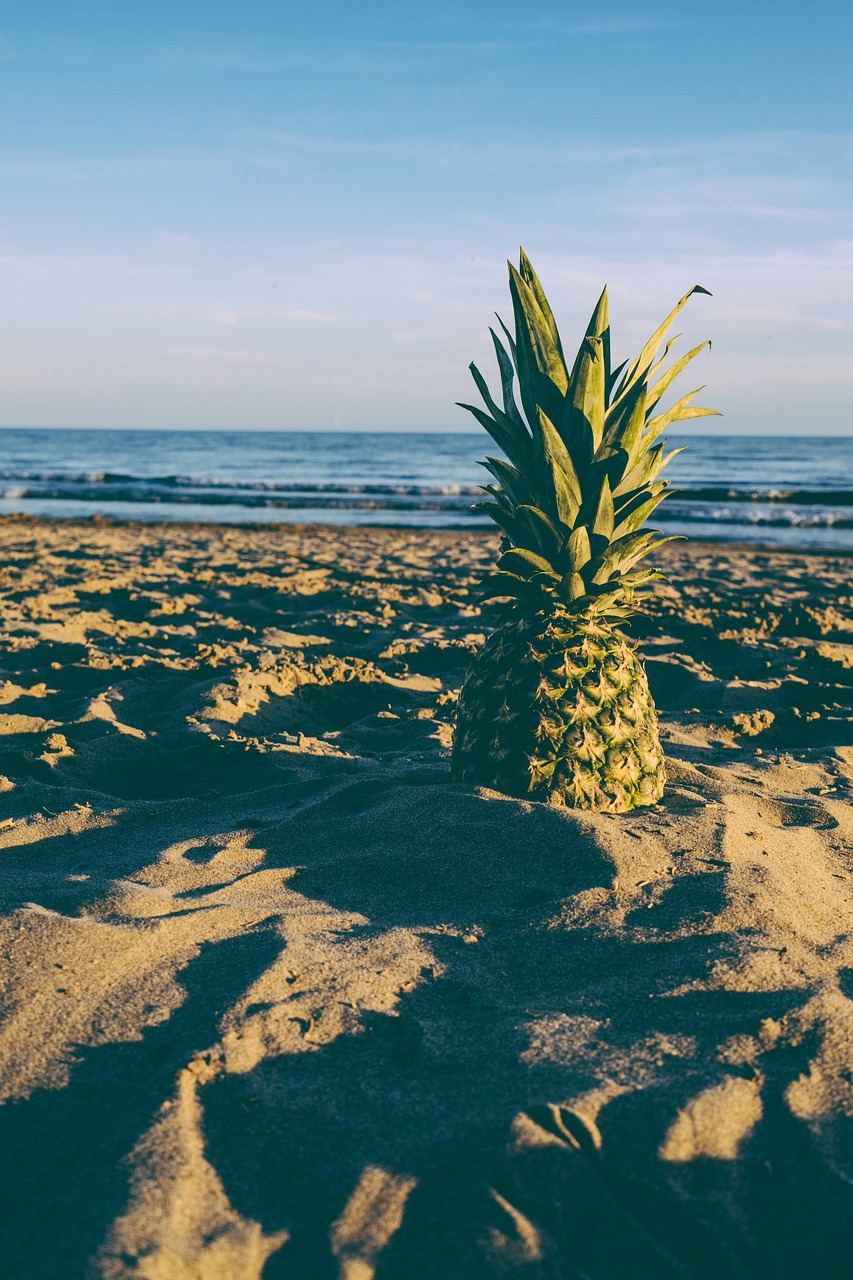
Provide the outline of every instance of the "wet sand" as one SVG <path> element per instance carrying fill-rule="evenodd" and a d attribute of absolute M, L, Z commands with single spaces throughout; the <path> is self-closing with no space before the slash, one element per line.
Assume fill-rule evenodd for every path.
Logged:
<path fill-rule="evenodd" d="M 452 532 L 54 522 L 14 517 L 0 522 L 0 842 L 3 868 L 0 1158 L 3 1168 L 1 1247 L 7 1276 L 167 1280 L 540 1278 L 839 1277 L 847 1273 L 853 1192 L 853 808 L 853 558 L 696 543 L 670 545 L 659 558 L 671 578 L 632 633 L 640 640 L 661 717 L 670 780 L 664 804 L 626 817 L 580 814 L 449 782 L 454 700 L 468 660 L 495 619 L 475 605 L 475 587 L 496 550 L 493 536 Z"/>

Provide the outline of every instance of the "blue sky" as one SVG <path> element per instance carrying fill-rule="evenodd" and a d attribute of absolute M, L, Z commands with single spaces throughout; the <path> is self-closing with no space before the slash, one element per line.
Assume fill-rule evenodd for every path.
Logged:
<path fill-rule="evenodd" d="M 698 281 L 715 295 L 692 300 L 684 340 L 715 339 L 701 373 L 709 402 L 727 415 L 700 425 L 702 431 L 830 433 L 853 431 L 853 141 L 849 4 L 716 2 L 700 6 L 482 3 L 228 3 L 66 4 L 7 0 L 0 24 L 0 419 L 3 425 L 332 429 L 471 429 L 454 400 L 471 398 L 466 364 L 473 358 L 491 368 L 486 332 L 493 310 L 508 311 L 504 261 L 523 243 L 544 281 L 568 345 L 575 345 L 605 279 L 610 286 L 616 356 L 632 354 L 681 293 Z"/>

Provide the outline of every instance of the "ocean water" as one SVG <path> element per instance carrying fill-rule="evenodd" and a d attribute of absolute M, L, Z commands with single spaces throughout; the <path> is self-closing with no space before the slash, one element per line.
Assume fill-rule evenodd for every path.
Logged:
<path fill-rule="evenodd" d="M 131 519 L 236 522 L 305 522 L 466 528 L 491 524 L 470 506 L 484 497 L 478 486 L 489 479 L 476 460 L 497 450 L 484 433 L 346 433 L 62 430 L 0 429 L 0 513 L 22 512 L 57 517 L 100 515 Z M 758 542 L 778 547 L 853 550 L 853 438 L 682 436 L 670 434 L 671 444 L 688 446 L 667 468 L 674 492 L 656 513 L 654 523 L 669 532 L 704 538 Z"/>

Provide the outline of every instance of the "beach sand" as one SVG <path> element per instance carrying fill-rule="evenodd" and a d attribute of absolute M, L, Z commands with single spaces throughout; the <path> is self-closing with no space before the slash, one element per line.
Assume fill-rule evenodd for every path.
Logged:
<path fill-rule="evenodd" d="M 578 813 L 449 782 L 454 700 L 468 660 L 495 619 L 475 606 L 475 587 L 495 553 L 489 533 L 58 522 L 13 517 L 0 522 L 2 940 L 1 1264 L 10 1280 L 88 1276 L 153 1280 L 371 1280 L 516 1276 L 616 1280 L 846 1276 L 853 1195 L 853 807 L 853 559 L 709 544 L 671 544 L 659 558 L 671 580 L 636 627 L 661 717 L 670 780 L 664 804 L 622 818 Z"/>

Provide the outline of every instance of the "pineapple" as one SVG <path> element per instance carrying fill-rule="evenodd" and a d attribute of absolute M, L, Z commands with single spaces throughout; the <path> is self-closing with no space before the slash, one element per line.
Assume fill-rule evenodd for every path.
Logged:
<path fill-rule="evenodd" d="M 635 359 L 611 370 L 607 291 L 602 292 L 572 367 L 566 362 L 554 318 L 536 274 L 522 250 L 518 272 L 509 264 L 516 337 L 501 323 L 507 345 L 492 331 L 503 391 L 499 408 L 475 364 L 469 367 L 487 410 L 464 404 L 497 443 L 505 458 L 487 457 L 483 464 L 497 483 L 484 485 L 492 500 L 479 504 L 502 530 L 501 555 L 481 598 L 510 597 L 508 620 L 483 644 L 467 673 L 459 702 L 452 758 L 452 777 L 508 793 L 582 809 L 619 813 L 660 801 L 666 779 L 656 714 L 643 665 L 620 629 L 660 573 L 635 565 L 669 539 L 643 526 L 664 497 L 667 483 L 658 477 L 671 456 L 658 439 L 669 423 L 715 412 L 692 406 L 692 391 L 663 412 L 657 406 L 674 379 L 708 343 L 702 343 L 663 370 L 674 339 L 658 354 L 673 321 L 692 294 L 709 292 L 697 285 L 684 296 Z"/>

